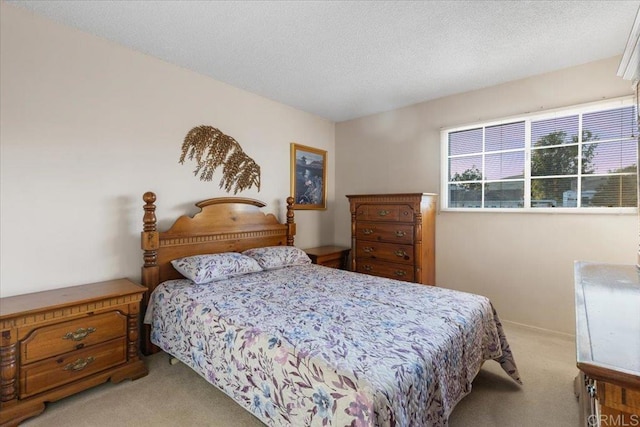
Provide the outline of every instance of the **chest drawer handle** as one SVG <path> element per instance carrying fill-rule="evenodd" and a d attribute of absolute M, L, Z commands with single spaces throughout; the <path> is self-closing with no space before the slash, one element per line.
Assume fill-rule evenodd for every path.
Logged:
<path fill-rule="evenodd" d="M 395 273 L 396 276 L 401 277 L 406 276 L 406 271 L 402 270 L 396 270 Z"/>
<path fill-rule="evenodd" d="M 372 271 L 373 269 L 374 268 L 370 265 L 367 264 L 363 266 L 363 269 L 366 271 Z"/>
<path fill-rule="evenodd" d="M 396 237 L 404 237 L 406 234 L 406 232 L 402 231 L 396 231 L 395 233 Z"/>
<path fill-rule="evenodd" d="M 87 337 L 90 333 L 96 332 L 96 328 L 92 327 L 87 327 L 89 328 L 80 328 L 74 332 L 69 332 L 65 334 L 62 338 L 67 340 L 80 341 Z"/>
<path fill-rule="evenodd" d="M 391 213 L 390 212 L 389 210 L 380 210 L 379 212 L 378 210 L 378 215 L 381 216 L 386 216 Z"/>
<path fill-rule="evenodd" d="M 369 253 L 373 252 L 374 250 L 374 248 L 372 247 L 364 247 L 363 250 L 364 252 Z"/>
<path fill-rule="evenodd" d="M 371 229 L 366 228 L 368 229 L 363 229 L 362 231 L 364 235 L 369 235 L 373 233 L 374 231 L 375 230 Z"/>
<path fill-rule="evenodd" d="M 67 371 L 79 371 L 84 369 L 88 364 L 92 363 L 95 359 L 94 357 L 90 356 L 85 359 L 81 359 L 81 358 L 72 363 L 65 365 L 64 370 Z"/>
<path fill-rule="evenodd" d="M 395 255 L 399 257 L 404 257 L 408 254 L 403 250 L 398 250 L 394 252 Z"/>

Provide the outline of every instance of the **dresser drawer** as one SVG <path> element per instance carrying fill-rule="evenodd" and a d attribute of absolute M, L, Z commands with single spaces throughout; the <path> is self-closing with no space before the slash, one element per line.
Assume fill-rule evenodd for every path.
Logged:
<path fill-rule="evenodd" d="M 400 245 L 389 243 L 383 243 L 364 241 L 362 241 L 357 243 L 356 252 L 356 256 L 359 258 L 372 258 L 387 261 L 408 264 L 414 264 L 414 247 L 411 245 Z"/>
<path fill-rule="evenodd" d="M 324 261 L 321 265 L 324 266 L 337 269 L 344 269 L 343 264 L 344 264 L 341 258 L 337 258 L 339 259 L 333 259 Z"/>
<path fill-rule="evenodd" d="M 357 272 L 399 280 L 408 281 L 414 281 L 414 265 L 406 265 L 376 260 L 369 258 L 357 258 L 356 267 Z"/>
<path fill-rule="evenodd" d="M 596 381 L 596 387 L 598 399 L 601 405 L 605 406 L 612 409 L 630 414 L 635 414 L 640 416 L 640 389 L 635 389 L 626 388 L 613 384 L 600 381 Z"/>
<path fill-rule="evenodd" d="M 369 204 L 359 205 L 356 211 L 356 219 L 359 221 L 363 220 L 368 221 L 386 221 L 409 222 L 413 222 L 413 211 L 409 205 Z"/>
<path fill-rule="evenodd" d="M 413 225 L 398 223 L 386 223 L 364 222 L 358 222 L 356 225 L 356 239 L 391 242 L 405 244 L 413 244 L 414 229 Z"/>
<path fill-rule="evenodd" d="M 111 312 L 95 315 L 90 315 L 73 320 L 35 329 L 20 345 L 21 357 L 21 363 L 26 364 L 54 356 L 126 335 L 127 321 L 126 316 L 116 310 Z"/>
<path fill-rule="evenodd" d="M 125 337 L 79 350 L 31 364 L 23 366 L 20 373 L 20 398 L 24 398 L 71 382 L 122 363 L 127 362 L 126 347 Z"/>

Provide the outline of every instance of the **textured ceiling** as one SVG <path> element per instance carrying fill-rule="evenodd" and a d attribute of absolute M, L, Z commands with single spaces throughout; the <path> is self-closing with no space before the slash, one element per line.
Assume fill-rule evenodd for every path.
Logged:
<path fill-rule="evenodd" d="M 640 4 L 640 0 L 620 1 L 299 1 L 8 1 L 14 5 L 30 9 L 36 13 L 260 95 L 338 122 L 458 93 L 622 54 Z"/>

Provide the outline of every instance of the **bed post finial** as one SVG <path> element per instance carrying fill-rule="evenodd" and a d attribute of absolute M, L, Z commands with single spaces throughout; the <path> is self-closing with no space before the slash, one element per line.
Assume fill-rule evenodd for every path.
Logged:
<path fill-rule="evenodd" d="M 294 236 L 296 233 L 296 225 L 294 221 L 294 208 L 293 210 L 294 198 L 290 196 L 286 198 L 287 208 L 286 218 L 287 230 L 287 246 L 294 246 Z"/>
<path fill-rule="evenodd" d="M 156 201 L 156 197 L 155 193 L 149 191 L 143 194 L 143 200 L 145 203 L 144 207 L 143 228 L 144 231 L 156 231 L 156 220 L 155 211 L 156 207 L 153 203 Z"/>

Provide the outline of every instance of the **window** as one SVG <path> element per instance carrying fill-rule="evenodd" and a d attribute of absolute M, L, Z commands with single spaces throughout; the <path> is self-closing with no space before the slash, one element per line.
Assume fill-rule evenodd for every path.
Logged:
<path fill-rule="evenodd" d="M 443 208 L 453 210 L 513 210 L 544 211 L 548 210 L 634 212 L 637 205 L 638 143 L 638 116 L 631 98 L 607 103 L 601 103 L 471 126 L 442 130 L 443 158 Z"/>

